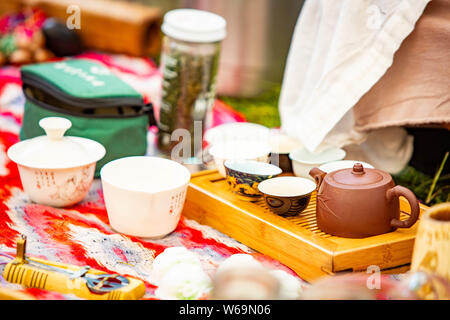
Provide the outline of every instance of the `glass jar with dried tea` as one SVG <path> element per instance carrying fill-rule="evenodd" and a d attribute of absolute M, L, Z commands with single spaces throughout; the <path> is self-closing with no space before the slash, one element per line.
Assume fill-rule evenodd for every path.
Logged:
<path fill-rule="evenodd" d="M 161 69 L 163 74 L 162 95 L 159 118 L 158 147 L 161 152 L 170 153 L 176 145 L 181 143 L 184 148 L 177 148 L 175 156 L 182 158 L 189 158 L 201 151 L 202 139 L 202 133 L 208 124 L 215 97 L 216 79 L 220 49 L 220 45 L 226 34 L 226 22 L 222 17 L 209 12 L 191 9 L 178 9 L 169 12 L 165 15 L 162 30 L 164 34 L 161 56 Z M 178 129 L 186 129 L 182 131 L 174 131 Z"/>

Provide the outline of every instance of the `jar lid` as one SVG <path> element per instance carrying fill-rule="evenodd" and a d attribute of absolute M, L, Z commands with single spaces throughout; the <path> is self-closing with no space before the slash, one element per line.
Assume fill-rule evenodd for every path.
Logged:
<path fill-rule="evenodd" d="M 64 136 L 64 134 L 72 125 L 71 121 L 67 119 L 59 117 L 48 117 L 40 120 L 38 125 L 45 130 L 46 135 L 39 136 L 34 138 L 25 140 L 15 144 L 8 149 L 8 156 L 11 160 L 20 165 L 32 168 L 47 169 L 58 169 L 71 168 L 91 164 L 103 158 L 106 152 L 105 148 L 99 143 L 93 140 L 79 137 Z"/>
<path fill-rule="evenodd" d="M 226 35 L 226 20 L 222 17 L 216 14 L 206 11 L 191 9 L 178 9 L 167 12 L 165 15 L 161 30 L 168 36 L 178 40 L 203 43 L 220 41 L 224 39 Z"/>
<path fill-rule="evenodd" d="M 356 163 L 352 168 L 344 169 L 332 172 L 326 176 L 330 176 L 331 181 L 333 181 L 342 185 L 353 186 L 372 186 L 379 183 L 383 183 L 390 178 L 389 174 L 380 170 L 374 169 L 370 169 L 366 168 L 360 163 Z"/>

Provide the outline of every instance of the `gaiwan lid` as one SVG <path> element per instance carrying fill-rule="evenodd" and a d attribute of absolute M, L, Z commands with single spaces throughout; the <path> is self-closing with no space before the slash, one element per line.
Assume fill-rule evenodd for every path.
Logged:
<path fill-rule="evenodd" d="M 72 125 L 71 121 L 65 118 L 57 117 L 48 117 L 39 120 L 39 126 L 45 130 L 46 134 L 41 136 L 19 142 L 10 147 L 8 151 L 8 156 L 11 160 L 20 165 L 32 168 L 47 169 L 61 169 L 78 167 L 94 163 L 103 158 L 106 152 L 105 148 L 99 143 L 93 140 L 85 138 L 68 136 L 63 135 Z"/>
<path fill-rule="evenodd" d="M 388 183 L 392 178 L 387 172 L 380 170 L 376 169 L 366 168 L 360 163 L 355 163 L 353 168 L 343 169 L 329 173 L 326 177 L 327 181 L 333 182 L 337 184 L 346 186 L 355 187 L 374 187 L 372 186 Z"/>

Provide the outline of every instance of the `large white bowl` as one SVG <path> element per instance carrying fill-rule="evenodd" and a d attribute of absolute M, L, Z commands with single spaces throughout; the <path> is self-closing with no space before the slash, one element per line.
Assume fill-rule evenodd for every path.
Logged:
<path fill-rule="evenodd" d="M 301 177 L 312 179 L 312 178 L 309 174 L 309 172 L 312 168 L 321 166 L 323 164 L 344 159 L 347 153 L 342 149 L 338 148 L 331 148 L 324 150 L 320 152 L 314 153 L 309 152 L 306 148 L 302 147 L 295 150 L 290 153 L 288 157 L 292 160 L 293 170 L 295 175 Z"/>
<path fill-rule="evenodd" d="M 190 173 L 188 169 L 174 161 L 156 157 L 137 156 L 122 158 L 109 162 L 102 168 L 100 173 L 102 182 L 105 203 L 110 223 L 113 229 L 122 233 L 134 236 L 149 238 L 160 238 L 172 232 L 177 226 L 184 205 L 188 183 L 190 179 Z"/>
<path fill-rule="evenodd" d="M 226 177 L 226 171 L 224 166 L 224 162 L 228 160 L 251 160 L 263 162 L 269 162 L 270 144 L 266 143 L 254 141 L 241 141 L 236 143 L 228 142 L 223 142 L 214 144 L 209 150 L 209 153 L 213 156 L 215 164 L 218 170 L 222 177 Z"/>

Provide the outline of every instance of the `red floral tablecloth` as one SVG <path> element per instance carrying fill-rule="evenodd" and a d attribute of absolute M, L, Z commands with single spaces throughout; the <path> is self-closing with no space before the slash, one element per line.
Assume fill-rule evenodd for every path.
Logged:
<path fill-rule="evenodd" d="M 0 272 L 8 259 L 4 255 L 15 256 L 15 242 L 20 233 L 28 236 L 27 252 L 30 256 L 82 266 L 87 265 L 100 270 L 128 275 L 141 279 L 145 282 L 147 290 L 144 298 L 153 300 L 156 286 L 152 284 L 150 273 L 153 259 L 166 248 L 174 246 L 183 246 L 197 253 L 201 258 L 203 269 L 212 276 L 218 264 L 230 255 L 237 253 L 250 253 L 258 260 L 268 267 L 282 269 L 293 274 L 290 270 L 276 261 L 254 252 L 244 245 L 211 228 L 182 217 L 175 231 L 163 239 L 149 241 L 116 233 L 110 227 L 104 204 L 100 180 L 95 180 L 91 189 L 84 201 L 70 208 L 58 209 L 32 203 L 23 191 L 16 165 L 7 158 L 6 151 L 13 144 L 19 141 L 18 135 L 21 123 L 24 101 L 21 89 L 20 73 L 18 67 L 2 67 L 0 71 Z M 146 59 L 131 58 L 119 55 L 107 55 L 96 53 L 87 53 L 79 57 L 101 61 L 120 77 L 142 93 L 146 100 L 157 102 L 161 80 L 160 74 L 154 63 Z M 213 125 L 234 121 L 244 121 L 243 117 L 218 100 L 214 107 Z M 71 295 L 62 295 L 37 289 L 26 289 L 6 282 L 0 276 L 0 285 L 25 292 L 39 299 L 76 299 Z"/>

